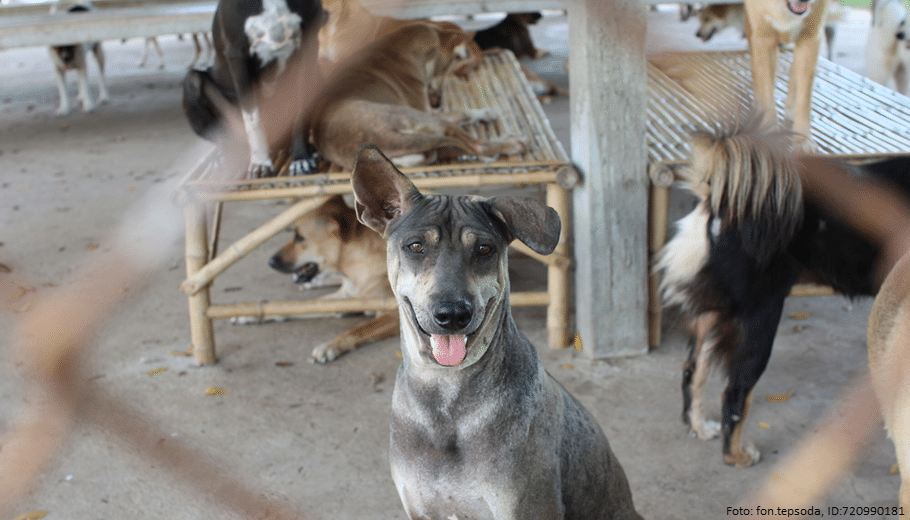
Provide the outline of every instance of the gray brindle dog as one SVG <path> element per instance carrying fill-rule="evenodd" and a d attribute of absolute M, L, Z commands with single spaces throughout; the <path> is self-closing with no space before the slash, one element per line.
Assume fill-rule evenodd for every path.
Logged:
<path fill-rule="evenodd" d="M 561 233 L 558 213 L 535 200 L 515 197 L 425 196 L 373 145 L 365 145 L 358 154 L 352 180 L 359 220 L 386 238 L 389 281 L 400 306 L 403 361 L 398 371 L 393 395 L 390 453 L 392 476 L 410 520 L 475 520 L 638 519 L 626 477 L 605 436 L 590 413 L 545 371 L 534 346 L 518 331 L 510 311 L 507 247 L 515 237 L 543 255 L 553 251 Z"/>

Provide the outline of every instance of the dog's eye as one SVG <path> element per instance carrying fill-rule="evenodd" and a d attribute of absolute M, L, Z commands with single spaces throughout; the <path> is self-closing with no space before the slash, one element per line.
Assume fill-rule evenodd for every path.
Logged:
<path fill-rule="evenodd" d="M 294 242 L 299 243 L 301 243 L 305 241 L 305 237 L 304 237 L 297 232 L 295 230 L 294 237 Z"/>
<path fill-rule="evenodd" d="M 492 253 L 493 249 L 492 246 L 486 244 L 482 244 L 477 247 L 476 251 L 478 255 L 482 256 L 486 256 Z"/>
<path fill-rule="evenodd" d="M 409 250 L 415 253 L 421 253 L 424 251 L 424 247 L 422 243 L 418 242 L 413 242 L 415 243 L 412 243 L 407 246 Z"/>

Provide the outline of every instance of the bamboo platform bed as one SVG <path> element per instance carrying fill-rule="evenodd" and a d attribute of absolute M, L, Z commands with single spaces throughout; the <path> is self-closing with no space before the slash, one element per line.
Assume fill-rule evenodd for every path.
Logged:
<path fill-rule="evenodd" d="M 311 300 L 262 302 L 212 303 L 209 289 L 215 278 L 239 260 L 269 239 L 293 225 L 297 219 L 322 204 L 330 195 L 351 193 L 350 172 L 217 182 L 218 160 L 214 155 L 201 163 L 183 178 L 181 192 L 186 210 L 186 279 L 180 287 L 188 295 L 193 354 L 197 363 L 208 364 L 216 360 L 212 320 L 244 316 L 257 318 L 311 314 L 392 310 L 398 306 L 394 299 Z M 547 306 L 548 343 L 555 348 L 568 344 L 569 303 L 568 298 L 570 258 L 569 190 L 577 184 L 579 176 L 555 135 L 532 89 L 510 51 L 487 53 L 481 67 L 466 81 L 452 79 L 443 85 L 443 110 L 456 111 L 471 108 L 491 108 L 501 115 L 494 123 L 478 123 L 467 130 L 477 137 L 494 138 L 510 134 L 526 137 L 531 143 L 526 153 L 490 163 L 475 161 L 402 169 L 419 189 L 463 188 L 540 185 L 544 187 L 546 203 L 557 210 L 564 220 L 562 236 L 555 252 L 544 258 L 517 241 L 512 247 L 547 265 L 547 290 L 537 292 L 512 292 L 511 301 L 515 306 Z M 295 203 L 219 253 L 217 244 L 223 203 L 266 199 L 295 199 Z"/>
<path fill-rule="evenodd" d="M 651 258 L 665 244 L 670 189 L 677 177 L 677 171 L 687 166 L 690 154 L 689 136 L 693 130 L 711 128 L 730 114 L 736 114 L 741 106 L 750 106 L 752 97 L 749 53 L 739 52 L 672 53 L 649 57 L 648 72 L 647 136 L 648 140 L 648 174 L 651 181 L 649 219 L 649 254 Z M 910 99 L 830 61 L 819 57 L 812 100 L 812 136 L 819 153 L 858 163 L 881 159 L 894 155 L 910 154 Z M 660 342 L 662 308 L 657 288 L 659 281 L 652 273 L 649 282 L 649 344 L 656 347 Z M 787 79 L 792 57 L 791 52 L 782 52 L 779 60 L 775 97 L 781 114 L 786 99 Z M 791 294 L 797 296 L 833 294 L 832 288 L 811 284 L 796 285 Z"/>

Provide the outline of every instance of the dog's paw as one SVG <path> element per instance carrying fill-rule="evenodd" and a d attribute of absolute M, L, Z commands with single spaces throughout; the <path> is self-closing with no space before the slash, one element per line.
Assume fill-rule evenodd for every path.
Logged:
<path fill-rule="evenodd" d="M 731 453 L 724 454 L 724 462 L 729 465 L 733 465 L 742 468 L 748 467 L 759 462 L 761 457 L 759 450 L 750 442 L 742 445 L 731 450 Z"/>
<path fill-rule="evenodd" d="M 330 343 L 325 343 L 314 348 L 310 357 L 310 362 L 316 364 L 325 364 L 334 361 L 344 353 L 344 351 L 339 345 Z"/>
<path fill-rule="evenodd" d="M 294 160 L 289 167 L 289 175 L 296 176 L 311 175 L 317 173 L 318 167 L 318 163 L 316 159 L 311 157 L 307 157 L 302 159 Z"/>
<path fill-rule="evenodd" d="M 701 440 L 710 440 L 719 437 L 721 428 L 721 424 L 719 422 L 711 420 L 705 420 L 699 425 L 693 426 L 690 430 L 691 435 Z"/>
<path fill-rule="evenodd" d="M 255 161 L 251 161 L 248 170 L 248 174 L 253 178 L 275 177 L 276 173 L 273 164 L 269 161 L 265 162 Z"/>

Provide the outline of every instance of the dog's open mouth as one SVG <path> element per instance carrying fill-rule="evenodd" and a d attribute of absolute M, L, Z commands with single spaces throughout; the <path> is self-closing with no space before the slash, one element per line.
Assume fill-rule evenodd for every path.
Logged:
<path fill-rule="evenodd" d="M 805 14 L 809 8 L 809 2 L 788 0 L 787 2 L 787 6 L 790 12 L 798 16 Z"/>
<path fill-rule="evenodd" d="M 315 263 L 311 262 L 305 264 L 293 273 L 293 282 L 296 284 L 303 284 L 311 282 L 319 272 L 319 266 Z"/>
<path fill-rule="evenodd" d="M 478 331 L 483 330 L 489 316 L 485 315 L 479 327 L 472 332 L 459 335 L 450 335 L 432 334 L 426 331 L 420 324 L 410 301 L 406 297 L 405 300 L 409 319 L 413 324 L 419 334 L 429 346 L 429 350 L 433 360 L 440 365 L 450 367 L 456 366 L 465 361 L 470 341 Z M 486 305 L 487 314 L 491 306 Z"/>

